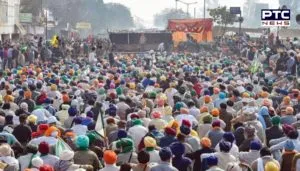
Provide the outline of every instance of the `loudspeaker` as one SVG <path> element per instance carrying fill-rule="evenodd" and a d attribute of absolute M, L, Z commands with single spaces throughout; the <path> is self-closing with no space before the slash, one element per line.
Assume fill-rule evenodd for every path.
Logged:
<path fill-rule="evenodd" d="M 297 14 L 296 16 L 296 20 L 297 24 L 299 24 L 300 26 L 300 14 Z"/>

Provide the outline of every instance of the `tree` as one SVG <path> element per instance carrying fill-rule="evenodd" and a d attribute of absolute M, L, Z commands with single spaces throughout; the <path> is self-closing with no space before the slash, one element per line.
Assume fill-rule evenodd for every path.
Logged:
<path fill-rule="evenodd" d="M 106 4 L 101 0 L 43 0 L 43 8 L 48 9 L 52 12 L 54 17 L 58 24 L 56 27 L 58 29 L 65 28 L 68 23 L 74 28 L 78 22 L 87 22 L 91 23 L 93 30 L 97 32 L 101 29 L 114 28 L 120 29 L 131 28 L 134 26 L 133 18 L 129 9 L 121 4 Z M 20 8 L 22 12 L 29 12 L 33 13 L 33 16 L 37 18 L 40 14 L 42 4 L 42 0 L 21 0 Z"/>
<path fill-rule="evenodd" d="M 219 25 L 221 25 L 223 32 L 224 35 L 226 31 L 228 25 L 232 25 L 234 23 L 236 15 L 232 14 L 228 11 L 227 10 L 226 6 L 222 7 L 220 7 L 212 9 L 208 9 L 210 15 L 213 19 L 213 21 L 217 23 Z"/>
<path fill-rule="evenodd" d="M 180 19 L 191 18 L 189 14 L 180 9 L 179 10 L 173 9 L 164 9 L 163 11 L 159 13 L 154 16 L 154 25 L 158 27 L 166 27 L 169 19 Z"/>
<path fill-rule="evenodd" d="M 106 11 L 107 19 L 106 23 L 110 28 L 121 29 L 126 29 L 131 28 L 135 25 L 134 24 L 133 18 L 129 9 L 125 6 L 121 4 L 115 3 L 110 3 L 106 4 Z"/>

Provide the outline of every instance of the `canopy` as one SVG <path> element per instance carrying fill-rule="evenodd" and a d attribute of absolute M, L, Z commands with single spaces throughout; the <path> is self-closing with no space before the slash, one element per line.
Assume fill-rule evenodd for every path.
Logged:
<path fill-rule="evenodd" d="M 168 25 L 168 30 L 172 32 L 172 36 L 175 47 L 176 45 L 177 47 L 178 43 L 187 41 L 187 34 L 188 34 L 194 38 L 198 43 L 205 41 L 212 41 L 213 39 L 212 32 L 213 20 L 209 18 L 207 19 L 173 19 L 169 20 Z"/>

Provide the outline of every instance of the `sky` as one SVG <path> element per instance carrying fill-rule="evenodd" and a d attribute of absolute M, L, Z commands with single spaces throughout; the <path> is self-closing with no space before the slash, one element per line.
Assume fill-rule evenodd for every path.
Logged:
<path fill-rule="evenodd" d="M 105 4 L 111 2 L 124 4 L 125 6 L 129 7 L 133 15 L 143 19 L 144 20 L 148 22 L 152 22 L 153 20 L 153 16 L 161 11 L 166 8 L 175 8 L 175 0 L 104 0 Z M 219 0 L 220 5 L 223 6 L 223 5 L 230 6 L 238 6 L 243 7 L 244 0 Z M 189 2 L 198 2 L 198 4 L 191 6 L 190 7 L 190 13 L 193 13 L 193 10 L 196 6 L 198 9 L 202 9 L 204 0 L 184 0 L 182 1 Z M 186 6 L 180 3 L 178 3 L 178 8 L 182 8 L 185 12 L 186 10 Z M 260 2 L 268 3 L 272 2 L 272 0 L 260 0 Z"/>

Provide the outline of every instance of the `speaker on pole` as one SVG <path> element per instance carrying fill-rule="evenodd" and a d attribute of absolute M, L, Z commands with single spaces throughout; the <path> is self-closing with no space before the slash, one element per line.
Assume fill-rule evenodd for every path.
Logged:
<path fill-rule="evenodd" d="M 300 26 L 300 14 L 297 14 L 296 16 L 296 20 L 297 24 L 299 24 Z"/>

